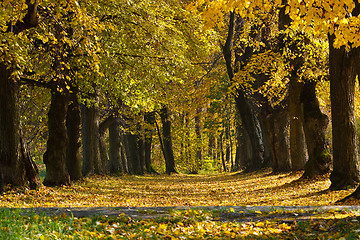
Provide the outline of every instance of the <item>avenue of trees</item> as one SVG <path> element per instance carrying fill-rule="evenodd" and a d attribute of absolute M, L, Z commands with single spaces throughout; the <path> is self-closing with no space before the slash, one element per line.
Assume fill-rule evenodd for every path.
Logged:
<path fill-rule="evenodd" d="M 235 171 L 255 171 L 268 166 L 275 172 L 304 170 L 303 178 L 310 178 L 330 173 L 331 189 L 336 190 L 356 186 L 360 183 L 355 115 L 356 87 L 360 66 L 360 17 L 360 3 L 356 1 L 295 1 L 279 0 L 247 1 L 186 1 L 164 0 L 157 1 L 49 0 L 1 1 L 0 26 L 2 36 L 0 46 L 0 183 L 2 192 L 9 186 L 22 186 L 28 183 L 33 190 L 40 186 L 39 171 L 34 159 L 41 161 L 46 165 L 45 186 L 69 185 L 85 176 L 96 174 L 195 173 L 212 170 Z M 326 86 L 329 86 L 329 105 L 324 97 L 328 94 Z M 360 187 L 352 195 L 360 198 Z"/>

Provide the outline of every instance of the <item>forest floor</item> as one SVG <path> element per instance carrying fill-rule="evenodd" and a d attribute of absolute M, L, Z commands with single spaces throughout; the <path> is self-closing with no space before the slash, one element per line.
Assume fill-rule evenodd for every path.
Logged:
<path fill-rule="evenodd" d="M 130 176 L 94 176 L 75 183 L 71 186 L 51 188 L 43 187 L 37 191 L 22 189 L 12 190 L 0 196 L 0 235 L 8 239 L 27 238 L 25 237 L 72 239 L 136 239 L 141 238 L 166 239 L 191 238 L 200 239 L 229 238 L 264 239 L 358 239 L 360 235 L 360 209 L 359 202 L 345 202 L 346 206 L 334 206 L 336 201 L 350 194 L 354 189 L 338 191 L 327 191 L 330 183 L 327 177 L 310 180 L 298 180 L 302 173 L 272 174 L 269 169 L 253 173 L 228 173 L 213 175 L 191 175 L 175 174 L 170 176 L 162 175 Z"/>

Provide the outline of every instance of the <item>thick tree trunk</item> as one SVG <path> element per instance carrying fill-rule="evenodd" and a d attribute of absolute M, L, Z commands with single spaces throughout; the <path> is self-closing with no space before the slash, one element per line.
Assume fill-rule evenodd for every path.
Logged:
<path fill-rule="evenodd" d="M 236 91 L 235 96 L 236 107 L 241 117 L 243 126 L 246 130 L 250 138 L 253 152 L 252 156 L 253 156 L 252 160 L 247 169 L 247 170 L 252 171 L 260 169 L 263 165 L 264 159 L 264 147 L 262 137 L 262 132 L 261 127 L 253 107 L 246 98 L 243 89 L 237 87 Z M 233 67 L 232 60 L 232 51 L 231 47 L 233 40 L 234 35 L 235 19 L 235 12 L 231 12 L 230 15 L 228 36 L 225 44 L 222 48 L 224 58 L 226 62 L 227 71 L 230 81 L 233 81 L 235 71 Z M 238 56 L 235 60 L 239 62 L 236 64 L 242 64 Z M 251 52 L 250 48 L 247 52 Z M 251 53 L 246 55 L 251 55 Z"/>
<path fill-rule="evenodd" d="M 299 82 L 298 70 L 301 68 L 304 62 L 304 58 L 301 56 L 302 52 L 298 48 L 297 44 L 288 45 L 290 41 L 286 40 L 286 34 L 280 34 L 278 44 L 279 50 L 277 51 L 281 52 L 285 49 L 290 49 L 294 54 L 297 53 L 298 57 L 288 60 L 288 63 L 293 67 L 290 73 L 289 94 L 289 101 L 290 131 L 290 153 L 292 166 L 292 170 L 303 170 L 306 162 L 306 152 L 305 137 L 302 122 L 300 95 L 302 90 L 302 83 Z M 288 7 L 288 0 L 282 0 L 282 7 L 279 12 L 279 22 L 278 27 L 280 31 L 285 30 L 291 24 L 292 20 L 286 12 L 286 7 Z"/>
<path fill-rule="evenodd" d="M 32 189 L 36 189 L 40 187 L 39 173 L 36 165 L 31 158 L 26 145 L 20 126 L 20 117 L 18 100 L 19 90 L 18 83 L 11 79 L 10 80 L 11 71 L 4 64 L 0 63 L 0 140 L 0 193 L 4 190 L 5 186 L 9 184 L 13 186 L 23 186 L 28 179 L 29 183 L 29 187 Z"/>
<path fill-rule="evenodd" d="M 82 172 L 84 176 L 95 174 L 104 174 L 104 167 L 101 161 L 100 153 L 99 138 L 99 111 L 97 106 L 95 105 L 88 107 L 81 104 L 82 126 L 83 150 L 83 161 Z M 98 103 L 98 98 L 96 95 L 96 103 Z"/>
<path fill-rule="evenodd" d="M 61 92 L 61 93 L 56 90 L 52 90 L 51 105 L 48 114 L 48 130 L 49 134 L 47 144 L 47 149 L 43 156 L 43 160 L 46 166 L 46 174 L 43 185 L 47 186 L 51 186 L 70 185 L 70 177 L 68 171 L 66 167 L 66 157 L 68 142 L 66 123 L 66 118 L 69 101 L 69 94 L 65 91 Z"/>
<path fill-rule="evenodd" d="M 334 40 L 334 36 L 329 34 L 329 41 L 330 81 L 330 94 L 332 119 L 333 149 L 333 171 L 330 176 L 331 184 L 330 189 L 338 190 L 341 189 L 345 189 L 350 186 L 356 186 L 359 182 L 359 168 L 357 152 L 354 107 L 354 99 L 356 72 L 358 67 L 356 63 L 359 56 L 359 49 L 346 50 L 344 46 L 338 49 L 333 46 Z"/>
<path fill-rule="evenodd" d="M 137 175 L 141 175 L 143 174 L 140 161 L 138 152 L 137 139 L 137 135 L 132 134 L 131 132 L 127 132 L 124 136 L 125 140 L 125 146 L 129 171 L 129 173 Z"/>
<path fill-rule="evenodd" d="M 255 113 L 250 104 L 245 98 L 244 93 L 239 88 L 235 97 L 236 106 L 242 120 L 242 125 L 246 131 L 249 137 L 251 145 L 252 151 L 252 157 L 251 161 L 247 167 L 247 170 L 252 171 L 260 169 L 263 165 L 264 161 L 264 150 L 265 152 L 262 136 L 262 130 L 258 118 Z"/>
<path fill-rule="evenodd" d="M 328 124 L 329 120 L 327 116 L 321 112 L 315 90 L 316 82 L 307 81 L 304 85 L 301 96 L 303 117 L 302 117 L 306 140 L 306 144 L 307 146 L 309 159 L 305 166 L 305 170 L 302 177 L 306 178 L 310 178 L 314 177 L 318 175 L 323 175 L 330 172 L 331 168 L 332 161 L 331 156 L 326 144 L 325 132 Z"/>
<path fill-rule="evenodd" d="M 2 192 L 7 184 L 16 185 L 23 185 L 25 182 L 24 177 L 25 171 L 20 161 L 20 135 L 19 131 L 20 121 L 19 107 L 18 102 L 19 86 L 14 80 L 10 79 L 11 71 L 2 63 L 0 63 L 0 135 L 0 158 L 1 188 Z"/>
<path fill-rule="evenodd" d="M 272 167 L 274 173 L 281 172 L 287 172 L 291 170 L 291 164 L 289 148 L 290 148 L 289 143 L 289 138 L 288 134 L 289 128 L 289 115 L 288 110 L 280 106 L 279 106 L 267 115 L 266 118 L 267 129 L 269 133 L 271 143 L 272 155 L 273 153 L 272 160 L 273 162 Z"/>
<path fill-rule="evenodd" d="M 20 134 L 21 154 L 21 160 L 25 168 L 26 175 L 26 179 L 29 181 L 29 185 L 30 189 L 35 190 L 40 188 L 41 186 L 38 168 L 37 167 L 35 163 L 32 159 L 28 150 L 28 148 L 23 136 L 22 130 L 20 128 Z"/>
<path fill-rule="evenodd" d="M 166 173 L 169 174 L 173 173 L 177 173 L 175 169 L 175 162 L 172 143 L 171 130 L 171 124 L 169 112 L 167 107 L 163 107 L 160 111 L 160 115 L 163 127 L 163 151 L 166 167 Z"/>
<path fill-rule="evenodd" d="M 104 169 L 105 173 L 109 173 L 110 169 L 110 165 L 109 158 L 108 150 L 106 144 L 106 133 L 107 131 L 110 127 L 113 122 L 116 121 L 116 118 L 112 116 L 109 116 L 99 124 L 99 145 L 101 164 L 105 167 Z M 111 141 L 110 138 L 109 141 Z"/>
<path fill-rule="evenodd" d="M 299 170 L 303 170 L 306 162 L 306 151 L 305 138 L 302 121 L 302 115 L 301 102 L 300 97 L 302 89 L 302 83 L 298 82 L 297 72 L 295 72 L 293 76 L 290 77 L 289 92 L 289 104 L 290 126 L 290 153 L 292 166 L 292 170 L 296 171 Z"/>
<path fill-rule="evenodd" d="M 81 159 L 81 155 L 80 151 L 81 143 L 80 138 L 81 120 L 80 105 L 78 101 L 77 95 L 77 91 L 73 91 L 70 95 L 70 104 L 68 108 L 66 120 L 66 126 L 67 130 L 68 142 L 66 158 L 66 166 L 70 176 L 70 180 L 74 181 L 78 180 L 82 178 L 81 163 L 82 165 Z"/>
<path fill-rule="evenodd" d="M 31 188 L 36 188 L 38 177 L 38 173 L 34 165 L 25 150 L 26 150 L 25 145 L 21 144 L 20 127 L 20 117 L 18 101 L 19 88 L 19 84 L 11 78 L 12 69 L 8 67 L 5 63 L 1 62 L 0 65 L 0 192 L 4 191 L 6 185 L 21 186 L 25 184 L 25 176 L 29 179 Z M 33 1 L 26 1 L 27 8 L 27 12 L 24 18 L 14 23 L 14 25 L 10 24 L 6 31 L 18 34 L 24 30 L 34 27 L 38 24 L 37 9 L 39 2 L 40 1 L 37 0 Z"/>
<path fill-rule="evenodd" d="M 109 169 L 110 173 L 115 174 L 119 174 L 125 171 L 124 167 L 122 163 L 122 139 L 119 119 L 116 119 L 116 120 L 112 122 L 109 128 Z"/>

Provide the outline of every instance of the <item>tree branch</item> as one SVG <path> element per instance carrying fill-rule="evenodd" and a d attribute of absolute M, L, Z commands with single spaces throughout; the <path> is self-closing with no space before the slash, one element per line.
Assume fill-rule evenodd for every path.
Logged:
<path fill-rule="evenodd" d="M 26 0 L 26 3 L 28 7 L 28 10 L 25 16 L 22 20 L 18 20 L 15 24 L 16 25 L 12 25 L 12 23 L 9 23 L 8 26 L 7 32 L 13 32 L 16 34 L 17 34 L 27 29 L 29 29 L 37 26 L 38 24 L 38 22 L 37 9 L 40 1 L 36 0 L 32 5 L 31 0 Z"/>

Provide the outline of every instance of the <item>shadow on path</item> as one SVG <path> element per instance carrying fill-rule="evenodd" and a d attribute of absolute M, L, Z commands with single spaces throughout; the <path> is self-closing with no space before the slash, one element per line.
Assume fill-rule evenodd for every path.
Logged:
<path fill-rule="evenodd" d="M 321 213 L 337 211 L 360 211 L 360 206 L 218 206 L 214 207 L 208 206 L 206 207 L 101 207 L 79 208 L 58 208 L 54 207 L 48 208 L 20 208 L 24 215 L 37 214 L 37 215 L 44 214 L 51 216 L 65 214 L 69 216 L 73 216 L 78 218 L 98 216 L 117 217 L 121 215 L 127 216 L 133 219 L 152 219 L 164 217 L 170 217 L 170 213 L 173 211 L 184 211 L 192 209 L 210 211 L 214 212 L 214 216 L 218 216 L 213 220 L 226 221 L 249 222 L 269 220 L 279 220 L 285 222 L 316 220 Z M 10 208 L 14 210 L 19 210 L 19 208 Z"/>

